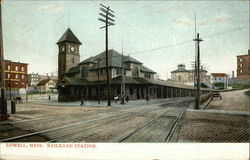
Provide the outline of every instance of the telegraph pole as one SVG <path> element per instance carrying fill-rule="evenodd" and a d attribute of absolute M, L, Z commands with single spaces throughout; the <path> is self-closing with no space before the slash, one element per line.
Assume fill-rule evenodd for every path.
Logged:
<path fill-rule="evenodd" d="M 121 79 L 122 77 L 121 90 L 121 96 L 122 94 L 121 99 L 121 104 L 125 104 L 125 78 L 124 74 L 125 74 L 123 62 L 123 42 L 122 44 L 122 61 L 121 59 L 122 63 L 122 75 Z"/>
<path fill-rule="evenodd" d="M 99 65 L 100 59 L 99 58 L 97 59 L 98 63 L 98 104 L 100 104 L 100 78 L 99 80 L 100 72 Z"/>
<path fill-rule="evenodd" d="M 106 66 L 107 80 L 108 96 L 107 94 L 108 106 L 111 106 L 111 101 L 110 90 L 111 92 L 110 83 L 109 71 L 108 56 L 108 27 L 112 25 L 114 25 L 115 20 L 114 20 L 110 17 L 115 17 L 113 13 L 115 12 L 111 10 L 110 7 L 107 7 L 101 4 L 100 3 L 101 7 L 100 10 L 104 13 L 100 13 L 98 14 L 104 18 L 106 19 L 98 18 L 98 20 L 104 22 L 106 26 L 100 27 L 100 29 L 105 28 L 106 43 L 105 48 L 106 46 Z"/>
<path fill-rule="evenodd" d="M 11 84 L 11 74 L 12 64 L 11 59 L 9 65 L 10 65 L 9 76 L 10 74 L 9 81 L 9 93 L 10 99 L 12 102 L 12 98 L 11 87 L 12 87 Z"/>
<path fill-rule="evenodd" d="M 200 101 L 200 48 L 199 43 L 204 40 L 200 39 L 199 34 L 198 32 L 197 34 L 197 38 L 193 40 L 196 42 L 197 46 L 197 68 L 196 66 L 197 70 L 197 87 L 196 102 L 195 109 L 199 109 Z"/>
<path fill-rule="evenodd" d="M 2 1 L 0 1 L 0 63 L 1 61 L 0 70 L 0 82 L 1 96 L 0 107 L 1 121 L 3 117 L 3 120 L 7 115 L 7 105 L 5 97 L 5 86 L 4 77 L 5 79 L 4 74 L 4 57 L 3 46 L 3 42 L 2 25 Z"/>

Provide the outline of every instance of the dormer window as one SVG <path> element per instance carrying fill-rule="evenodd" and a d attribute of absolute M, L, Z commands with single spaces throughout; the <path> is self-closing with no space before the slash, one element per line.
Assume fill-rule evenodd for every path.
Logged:
<path fill-rule="evenodd" d="M 150 79 L 150 73 L 144 73 L 144 78 L 146 78 Z"/>
<path fill-rule="evenodd" d="M 118 68 L 116 70 L 116 75 L 121 75 L 122 73 L 122 69 Z"/>
<path fill-rule="evenodd" d="M 88 76 L 88 68 L 84 67 L 82 69 L 82 78 L 87 78 Z"/>
<path fill-rule="evenodd" d="M 138 77 L 139 75 L 138 68 L 137 67 L 133 67 L 132 70 L 132 76 L 134 77 Z"/>

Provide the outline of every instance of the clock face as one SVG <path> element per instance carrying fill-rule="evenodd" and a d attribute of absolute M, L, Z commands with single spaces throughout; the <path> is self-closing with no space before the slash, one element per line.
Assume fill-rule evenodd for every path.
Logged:
<path fill-rule="evenodd" d="M 62 52 L 65 51 L 65 46 L 61 46 L 61 50 Z"/>
<path fill-rule="evenodd" d="M 73 47 L 70 48 L 73 53 L 75 51 L 75 47 L 71 46 Z"/>

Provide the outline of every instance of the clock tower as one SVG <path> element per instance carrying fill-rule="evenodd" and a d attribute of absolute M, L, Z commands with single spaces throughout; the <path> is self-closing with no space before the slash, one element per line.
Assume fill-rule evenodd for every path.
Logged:
<path fill-rule="evenodd" d="M 60 79 L 65 76 L 65 73 L 71 68 L 77 65 L 80 61 L 80 57 L 79 50 L 81 43 L 71 30 L 69 27 L 57 43 L 59 49 L 58 58 L 58 79 Z"/>

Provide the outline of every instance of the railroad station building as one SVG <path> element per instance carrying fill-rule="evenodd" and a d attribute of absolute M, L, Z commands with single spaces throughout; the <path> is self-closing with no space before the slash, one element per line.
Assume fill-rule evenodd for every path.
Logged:
<path fill-rule="evenodd" d="M 71 30 L 67 29 L 66 31 L 57 43 L 59 49 L 58 58 L 58 78 L 59 80 L 57 84 L 58 94 L 58 101 L 76 101 L 81 99 L 81 98 L 90 100 L 98 99 L 98 95 L 102 99 L 107 99 L 108 92 L 107 83 L 106 60 L 105 51 L 94 56 L 88 58 L 80 62 L 80 54 L 79 52 L 81 43 Z M 130 56 L 126 56 L 112 49 L 108 51 L 108 64 L 109 76 L 111 87 L 111 97 L 117 96 L 121 98 L 121 93 L 122 79 L 125 84 L 125 95 L 129 97 L 130 100 L 134 99 L 159 98 L 190 96 L 194 96 L 193 87 L 176 85 L 172 82 L 155 80 L 154 78 L 155 72 L 143 65 L 143 63 Z"/>

